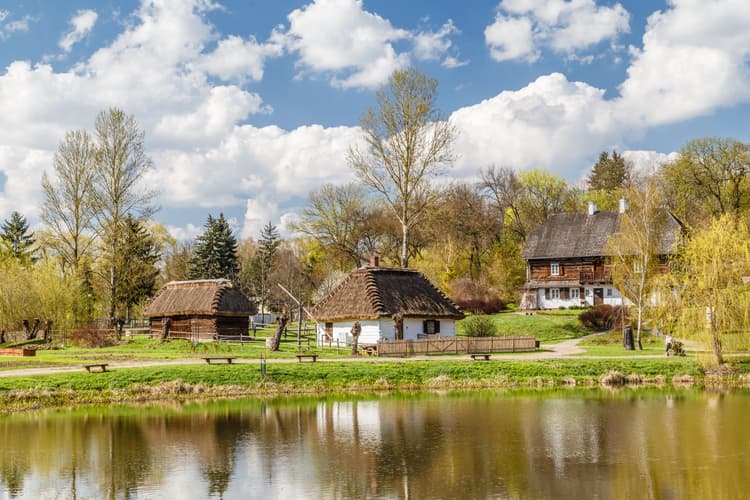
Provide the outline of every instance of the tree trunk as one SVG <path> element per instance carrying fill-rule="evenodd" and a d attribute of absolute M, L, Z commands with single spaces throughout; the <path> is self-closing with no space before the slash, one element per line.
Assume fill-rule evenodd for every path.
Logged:
<path fill-rule="evenodd" d="M 642 326 L 642 310 L 641 306 L 638 307 L 637 330 L 637 339 L 638 349 L 642 351 L 643 349 L 641 340 Z"/>
<path fill-rule="evenodd" d="M 270 350 L 273 351 L 279 351 L 280 345 L 281 336 L 285 328 L 288 321 L 288 318 L 285 311 L 283 311 L 281 316 L 277 319 L 277 323 L 276 330 L 274 335 L 272 344 Z"/>
<path fill-rule="evenodd" d="M 408 253 L 408 228 L 405 222 L 402 225 L 402 234 L 401 257 L 401 268 L 408 268 L 408 262 L 409 258 Z"/>
<path fill-rule="evenodd" d="M 6 331 L 3 329 L 4 330 L 0 330 L 0 344 L 2 344 L 6 342 L 5 335 L 6 335 Z"/>
<path fill-rule="evenodd" d="M 712 332 L 711 330 L 712 338 L 712 349 L 716 359 L 717 365 L 721 365 L 724 363 L 722 353 L 721 343 L 719 338 L 718 333 L 715 328 L 712 327 Z"/>
<path fill-rule="evenodd" d="M 45 322 L 43 332 L 43 340 L 46 344 L 47 343 L 51 341 L 51 332 L 52 320 L 48 319 Z"/>

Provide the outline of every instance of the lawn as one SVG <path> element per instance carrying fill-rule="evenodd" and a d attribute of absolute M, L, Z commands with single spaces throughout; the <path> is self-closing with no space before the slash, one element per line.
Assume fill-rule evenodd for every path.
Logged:
<path fill-rule="evenodd" d="M 578 320 L 579 310 L 552 310 L 548 311 L 537 311 L 532 315 L 527 315 L 523 312 L 502 312 L 491 316 L 498 328 L 498 335 L 532 335 L 543 343 L 555 343 L 565 340 L 577 338 L 591 333 L 580 325 Z M 463 320 L 457 323 L 457 331 L 459 335 L 463 334 Z"/>
<path fill-rule="evenodd" d="M 645 355 L 664 355 L 664 339 L 650 334 L 646 332 L 642 332 L 642 342 L 643 350 L 639 350 L 636 344 L 636 349 L 632 351 L 623 349 L 622 333 L 618 328 L 611 331 L 593 336 L 582 340 L 578 345 L 586 351 L 579 355 L 596 356 L 622 356 Z"/>

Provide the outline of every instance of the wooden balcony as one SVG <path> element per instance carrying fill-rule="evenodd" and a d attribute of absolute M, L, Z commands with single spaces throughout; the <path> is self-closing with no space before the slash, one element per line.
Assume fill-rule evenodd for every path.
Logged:
<path fill-rule="evenodd" d="M 612 279 L 610 270 L 601 270 L 599 271 L 581 271 L 579 274 L 579 281 L 582 283 L 611 283 Z"/>

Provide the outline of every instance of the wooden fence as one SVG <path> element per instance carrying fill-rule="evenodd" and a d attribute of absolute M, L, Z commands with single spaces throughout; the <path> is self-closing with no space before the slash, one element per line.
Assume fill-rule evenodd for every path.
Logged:
<path fill-rule="evenodd" d="M 527 352 L 534 351 L 537 347 L 536 339 L 532 336 L 465 337 L 451 337 L 445 336 L 427 339 L 407 340 L 382 340 L 378 342 L 377 347 L 378 356 L 398 356 L 444 354 L 458 354 L 508 352 Z"/>

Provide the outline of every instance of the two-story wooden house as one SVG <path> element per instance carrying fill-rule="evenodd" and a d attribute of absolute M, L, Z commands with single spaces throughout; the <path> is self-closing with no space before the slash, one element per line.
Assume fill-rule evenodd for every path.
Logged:
<path fill-rule="evenodd" d="M 595 203 L 590 203 L 588 213 L 564 213 L 554 214 L 529 234 L 521 256 L 526 262 L 526 283 L 523 288 L 522 309 L 542 309 L 603 304 L 619 305 L 623 302 L 619 291 L 613 286 L 606 248 L 609 237 L 619 230 L 620 217 L 627 207 L 625 201 L 621 199 L 619 211 L 598 211 Z M 668 256 L 675 251 L 682 234 L 682 224 L 669 213 L 659 244 L 660 257 L 665 266 Z"/>

